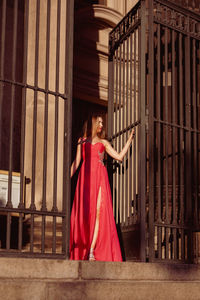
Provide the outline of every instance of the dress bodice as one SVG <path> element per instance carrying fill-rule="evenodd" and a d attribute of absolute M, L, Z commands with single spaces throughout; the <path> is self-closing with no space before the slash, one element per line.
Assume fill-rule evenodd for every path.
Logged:
<path fill-rule="evenodd" d="M 99 142 L 93 144 L 89 142 L 86 142 L 82 144 L 82 155 L 83 161 L 90 162 L 90 163 L 92 162 L 94 163 L 99 162 L 104 165 L 103 161 L 104 159 L 105 147 L 103 143 Z"/>

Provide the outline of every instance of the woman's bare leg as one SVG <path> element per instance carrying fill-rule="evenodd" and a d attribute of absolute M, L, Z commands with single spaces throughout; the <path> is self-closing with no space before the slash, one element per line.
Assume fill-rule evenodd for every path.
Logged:
<path fill-rule="evenodd" d="M 95 260 L 95 259 L 92 254 L 93 254 L 93 251 L 95 247 L 98 235 L 99 227 L 100 212 L 101 198 L 101 187 L 100 187 L 97 200 L 97 205 L 96 218 L 94 230 L 93 238 L 90 249 L 90 254 L 91 254 L 89 258 L 89 260 Z"/>

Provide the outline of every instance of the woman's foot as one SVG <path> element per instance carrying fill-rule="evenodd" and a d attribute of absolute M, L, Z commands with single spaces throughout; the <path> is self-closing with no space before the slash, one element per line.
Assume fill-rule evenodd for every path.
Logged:
<path fill-rule="evenodd" d="M 89 257 L 89 261 L 95 261 L 96 259 L 95 258 L 93 249 L 90 249 Z"/>

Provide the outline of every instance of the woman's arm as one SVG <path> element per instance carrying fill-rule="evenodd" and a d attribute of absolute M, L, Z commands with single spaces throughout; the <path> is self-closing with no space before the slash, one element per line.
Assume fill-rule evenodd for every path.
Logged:
<path fill-rule="evenodd" d="M 111 145 L 107 140 L 104 141 L 106 152 L 113 158 L 119 161 L 122 161 L 128 150 L 131 144 L 133 138 L 135 134 L 134 130 L 132 130 L 128 139 L 125 145 L 120 153 L 119 153 L 116 151 L 114 149 Z"/>
<path fill-rule="evenodd" d="M 78 168 L 81 160 L 81 137 L 78 141 L 77 149 L 76 153 L 76 157 L 71 166 L 71 177 L 72 177 Z"/>

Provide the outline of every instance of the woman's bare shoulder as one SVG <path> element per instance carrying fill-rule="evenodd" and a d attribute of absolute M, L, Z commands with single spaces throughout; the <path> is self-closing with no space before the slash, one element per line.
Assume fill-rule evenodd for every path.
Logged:
<path fill-rule="evenodd" d="M 105 148 L 108 144 L 109 146 L 109 144 L 108 140 L 104 139 L 101 139 L 102 144 L 104 144 Z"/>

